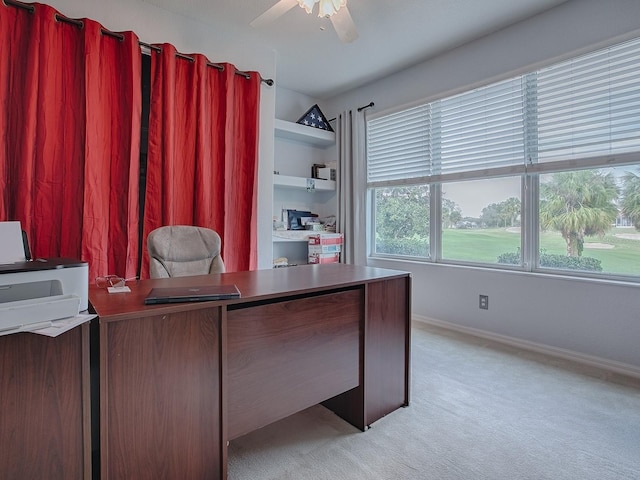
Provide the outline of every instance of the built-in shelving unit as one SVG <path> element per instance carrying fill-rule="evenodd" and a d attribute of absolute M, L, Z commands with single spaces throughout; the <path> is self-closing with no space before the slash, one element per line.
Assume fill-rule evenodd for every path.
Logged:
<path fill-rule="evenodd" d="M 324 151 L 335 145 L 336 133 L 283 120 L 275 119 L 274 134 L 276 142 L 276 158 L 274 164 L 276 172 L 273 176 L 274 198 L 274 218 L 278 217 L 277 212 L 284 208 L 307 209 L 323 216 L 335 214 L 335 200 L 336 182 L 332 180 L 317 179 L 305 177 L 305 171 L 310 173 L 312 164 L 323 162 L 328 153 L 335 159 L 333 150 L 326 152 Z M 307 263 L 307 244 L 309 235 L 313 231 L 274 231 L 272 237 L 274 258 L 286 257 L 291 265 Z"/>

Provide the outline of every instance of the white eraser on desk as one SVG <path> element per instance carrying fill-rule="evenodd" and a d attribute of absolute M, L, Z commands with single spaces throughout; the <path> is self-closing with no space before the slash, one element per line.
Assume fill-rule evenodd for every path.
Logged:
<path fill-rule="evenodd" d="M 109 287 L 107 288 L 109 293 L 130 293 L 131 291 L 129 287 L 127 286 L 124 286 L 120 287 Z"/>

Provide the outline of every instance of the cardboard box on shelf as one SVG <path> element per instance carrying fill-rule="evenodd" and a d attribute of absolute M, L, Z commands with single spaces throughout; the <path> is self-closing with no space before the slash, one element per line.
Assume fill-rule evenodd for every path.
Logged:
<path fill-rule="evenodd" d="M 338 263 L 340 254 L 338 253 L 327 253 L 323 254 L 310 254 L 308 257 L 308 264 L 313 264 Z"/>
<path fill-rule="evenodd" d="M 336 170 L 332 168 L 318 168 L 317 173 L 317 179 L 331 180 L 335 181 L 336 179 Z"/>
<path fill-rule="evenodd" d="M 343 244 L 343 233 L 320 233 L 316 234 L 309 235 L 308 240 L 308 245 L 330 245 Z"/>

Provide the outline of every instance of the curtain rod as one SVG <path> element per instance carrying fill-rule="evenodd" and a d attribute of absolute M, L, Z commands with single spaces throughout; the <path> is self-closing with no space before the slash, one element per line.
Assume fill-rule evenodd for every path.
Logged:
<path fill-rule="evenodd" d="M 3 0 L 5 5 L 24 9 L 33 14 L 35 10 L 35 5 L 28 4 L 14 0 Z M 56 13 L 55 18 L 56 21 L 72 24 L 80 28 L 84 28 L 84 23 L 80 20 L 72 19 Z M 101 34 L 115 38 L 121 41 L 124 40 L 124 35 L 102 28 L 101 29 Z M 162 48 L 139 41 L 139 45 L 143 46 L 156 51 L 160 52 Z M 265 79 L 260 75 L 258 73 L 261 82 L 273 87 L 274 83 L 273 79 Z M 207 62 L 207 66 L 223 71 L 224 67 L 223 65 Z M 240 75 L 248 79 L 250 78 L 250 74 L 251 73 L 235 69 L 235 74 Z M 180 53 L 176 53 L 177 57 L 194 62 L 194 58 Z"/>
<path fill-rule="evenodd" d="M 155 51 L 160 52 L 162 51 L 161 47 L 153 45 L 140 41 L 139 42 L 140 45 Z M 176 53 L 177 57 L 193 62 L 196 60 L 194 58 L 184 54 Z M 216 63 L 207 62 L 207 65 L 222 71 L 224 70 L 224 66 Z M 249 72 L 241 71 L 236 69 L 235 74 L 243 76 L 247 79 L 251 78 Z M 274 82 L 272 79 L 265 79 L 260 76 L 261 82 L 269 86 L 273 86 Z M 119 34 L 112 32 L 107 33 L 115 36 Z M 103 33 L 107 34 L 105 30 Z"/>
<path fill-rule="evenodd" d="M 359 112 L 367 108 L 370 108 L 374 106 L 375 105 L 373 101 L 372 101 L 368 104 L 357 108 L 358 113 Z M 338 117 L 335 117 L 327 121 L 331 122 L 334 121 Z"/>
<path fill-rule="evenodd" d="M 27 10 L 31 13 L 35 12 L 35 7 L 32 5 L 23 3 L 18 1 L 10 0 L 3 0 L 4 4 L 8 6 L 13 6 L 19 8 L 21 8 Z"/>

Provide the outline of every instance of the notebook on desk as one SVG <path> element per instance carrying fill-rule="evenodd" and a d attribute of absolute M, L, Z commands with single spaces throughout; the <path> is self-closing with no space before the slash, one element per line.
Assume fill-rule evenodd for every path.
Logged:
<path fill-rule="evenodd" d="M 208 285 L 202 286 L 158 287 L 151 290 L 143 302 L 147 305 L 173 303 L 212 301 L 239 298 L 240 292 L 236 285 Z"/>

